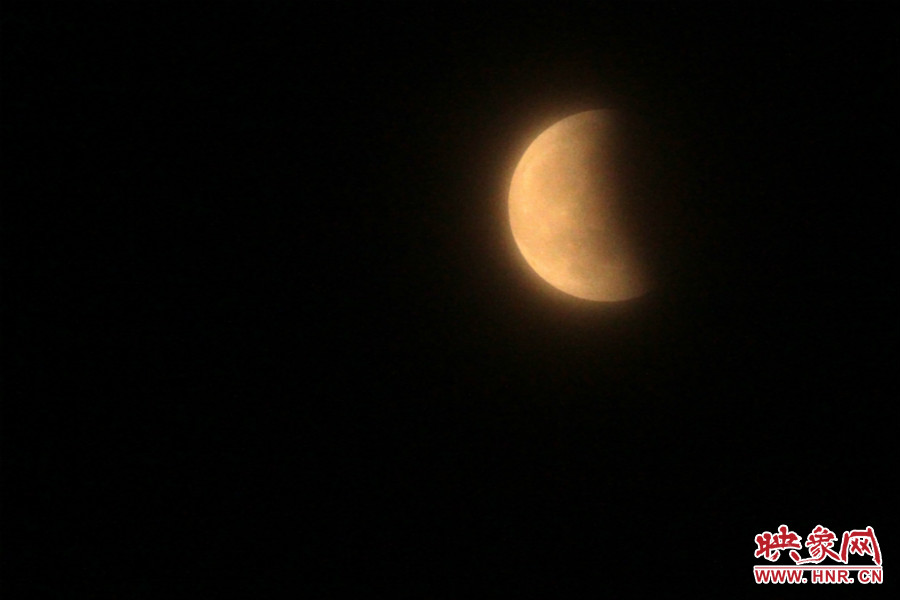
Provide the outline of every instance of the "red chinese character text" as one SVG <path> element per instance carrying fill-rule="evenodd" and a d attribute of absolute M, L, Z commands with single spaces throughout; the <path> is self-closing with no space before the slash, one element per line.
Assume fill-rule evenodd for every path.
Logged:
<path fill-rule="evenodd" d="M 754 554 L 755 557 L 763 556 L 767 560 L 773 562 L 777 561 L 780 555 L 780 550 L 787 549 L 800 549 L 801 547 L 799 534 L 790 531 L 786 525 L 781 525 L 776 534 L 765 532 L 756 536 L 755 539 L 757 545 L 757 549 Z"/>
<path fill-rule="evenodd" d="M 841 547 L 841 561 L 847 563 L 848 554 L 857 554 L 862 556 L 867 554 L 873 557 L 873 560 L 876 565 L 881 565 L 881 555 L 879 545 L 873 529 L 870 525 L 864 530 L 853 530 L 848 532 L 844 532 Z"/>
<path fill-rule="evenodd" d="M 805 544 L 810 554 L 810 558 L 804 559 L 800 559 L 799 553 L 791 551 L 790 555 L 796 564 L 821 563 L 826 556 L 831 558 L 836 561 L 841 562 L 846 564 L 846 559 L 844 559 L 831 549 L 836 541 L 836 535 L 830 530 L 818 524 L 814 530 L 810 533 Z"/>

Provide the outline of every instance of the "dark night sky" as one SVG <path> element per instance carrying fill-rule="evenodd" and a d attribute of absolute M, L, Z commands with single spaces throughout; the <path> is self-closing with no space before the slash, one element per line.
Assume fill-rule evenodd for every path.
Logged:
<path fill-rule="evenodd" d="M 896 480 L 896 222 L 898 29 L 885 4 L 740 5 L 664 2 L 615 3 L 524 2 L 431 4 L 423 3 L 151 2 L 37 4 L 9 11 L 3 22 L 4 254 L 4 471 L 27 476 L 23 485 L 6 485 L 5 552 L 27 562 L 6 585 L 117 598 L 154 598 L 238 588 L 266 594 L 307 588 L 326 598 L 343 589 L 363 598 L 379 590 L 428 597 L 601 594 L 623 597 L 696 592 L 732 597 L 773 592 L 752 582 L 754 535 L 786 523 L 804 536 L 819 522 L 838 532 L 873 525 L 887 559 L 899 548 L 892 485 Z M 645 119 L 656 158 L 645 167 L 666 219 L 655 235 L 665 284 L 647 297 L 615 308 L 573 299 L 549 289 L 521 266 L 504 219 L 505 184 L 522 150 L 541 128 L 575 111 L 608 106 L 625 108 Z"/>

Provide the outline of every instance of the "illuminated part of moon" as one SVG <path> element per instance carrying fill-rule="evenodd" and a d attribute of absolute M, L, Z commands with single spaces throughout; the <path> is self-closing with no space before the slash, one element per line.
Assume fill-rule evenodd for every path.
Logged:
<path fill-rule="evenodd" d="M 649 281 L 632 248 L 628 233 L 620 214 L 622 187 L 617 179 L 615 138 L 616 112 L 608 110 L 594 110 L 576 114 L 557 122 L 538 136 L 525 152 L 514 172 L 509 191 L 509 218 L 515 242 L 526 261 L 540 277 L 561 291 L 586 300 L 612 302 L 639 297 L 649 289 Z"/>

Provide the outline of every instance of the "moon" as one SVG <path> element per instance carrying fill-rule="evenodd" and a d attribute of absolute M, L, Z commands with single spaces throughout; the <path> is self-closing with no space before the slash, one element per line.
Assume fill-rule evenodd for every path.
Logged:
<path fill-rule="evenodd" d="M 563 292 L 582 299 L 601 302 L 617 302 L 639 297 L 650 289 L 650 281 L 637 254 L 623 214 L 624 184 L 617 151 L 617 134 L 621 115 L 616 111 L 603 109 L 581 112 L 558 121 L 540 134 L 529 146 L 516 167 L 510 184 L 508 201 L 510 225 L 516 245 L 527 263 L 542 279 Z"/>

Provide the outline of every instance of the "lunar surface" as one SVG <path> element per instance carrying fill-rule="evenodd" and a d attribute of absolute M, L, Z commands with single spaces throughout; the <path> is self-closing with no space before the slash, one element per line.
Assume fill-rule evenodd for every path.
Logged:
<path fill-rule="evenodd" d="M 514 172 L 509 191 L 509 218 L 514 239 L 525 260 L 541 278 L 567 294 L 592 301 L 613 302 L 631 299 L 643 295 L 649 288 L 649 282 L 634 249 L 622 216 L 622 182 L 618 180 L 616 137 L 617 112 L 608 110 L 594 110 L 576 114 L 559 121 L 540 134 L 527 149 Z"/>

